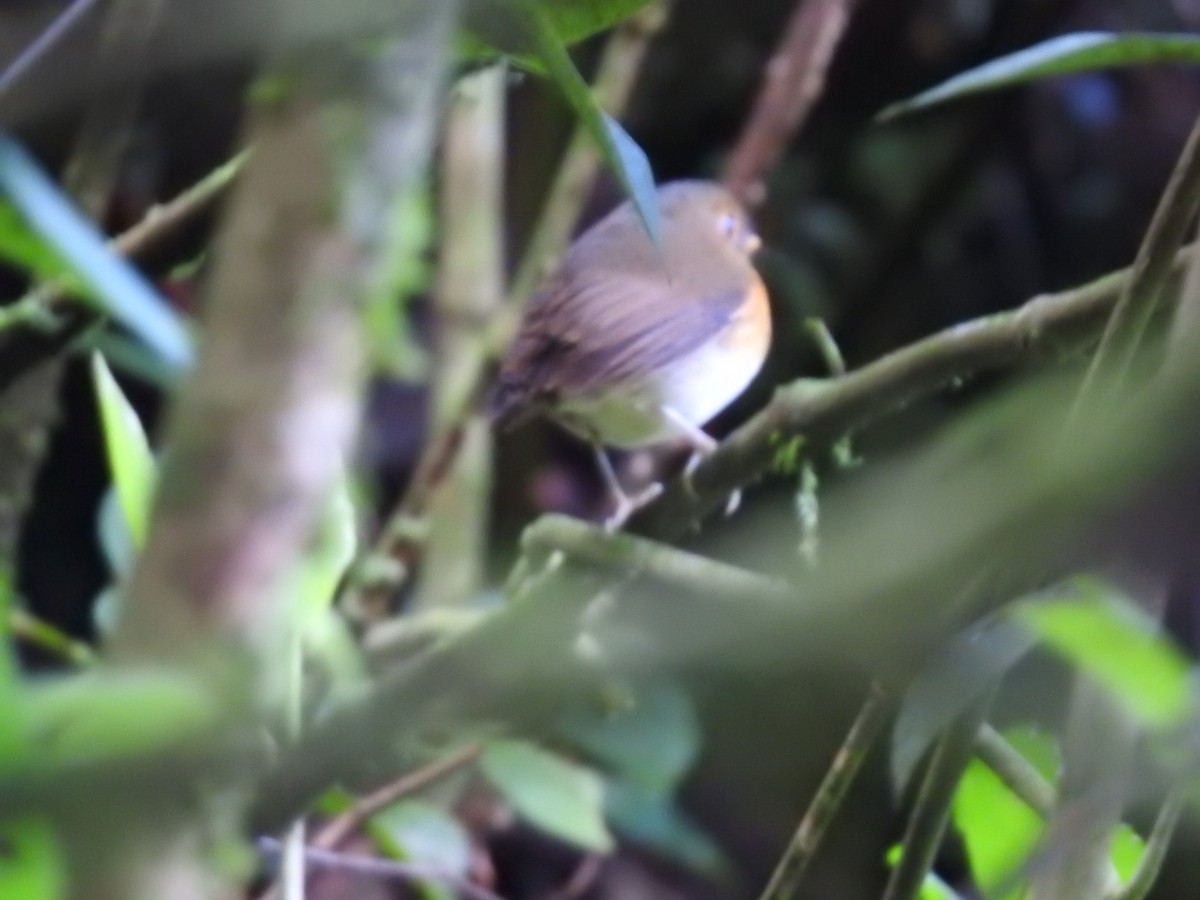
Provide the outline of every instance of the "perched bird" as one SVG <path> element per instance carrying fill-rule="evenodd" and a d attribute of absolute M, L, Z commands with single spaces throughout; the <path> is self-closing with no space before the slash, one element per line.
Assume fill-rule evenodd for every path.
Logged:
<path fill-rule="evenodd" d="M 750 259 L 761 243 L 743 206 L 724 187 L 709 181 L 687 180 L 668 183 L 658 188 L 662 249 L 653 244 L 631 202 L 622 204 L 576 239 L 532 300 L 502 366 L 490 406 L 498 425 L 512 424 L 534 414 L 544 414 L 592 445 L 617 508 L 605 524 L 614 529 L 662 489 L 656 483 L 632 498 L 621 487 L 602 447 L 635 448 L 683 438 L 695 448 L 687 472 L 717 444 L 701 427 L 740 395 L 760 369 L 771 340 L 771 319 L 766 289 Z"/>

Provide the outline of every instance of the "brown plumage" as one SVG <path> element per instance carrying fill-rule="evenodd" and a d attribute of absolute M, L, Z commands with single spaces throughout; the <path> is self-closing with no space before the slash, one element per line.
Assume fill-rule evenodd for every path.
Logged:
<path fill-rule="evenodd" d="M 662 253 L 652 244 L 631 204 L 624 203 L 578 238 L 531 302 L 514 343 L 504 361 L 491 407 L 498 422 L 510 423 L 534 412 L 543 412 L 595 446 L 638 447 L 681 436 L 705 453 L 715 444 L 700 427 L 740 394 L 760 367 L 769 345 L 771 326 L 766 291 L 750 259 L 759 242 L 742 206 L 721 186 L 706 181 L 678 181 L 659 187 L 658 198 L 662 224 Z M 619 511 L 629 514 L 629 499 L 618 493 Z M 601 454 L 607 477 L 612 473 Z"/>

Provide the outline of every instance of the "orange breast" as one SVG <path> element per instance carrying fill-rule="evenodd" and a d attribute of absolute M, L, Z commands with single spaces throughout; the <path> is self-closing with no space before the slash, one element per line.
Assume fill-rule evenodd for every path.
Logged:
<path fill-rule="evenodd" d="M 772 329 L 771 314 L 767 290 L 761 278 L 755 273 L 745 301 L 735 314 L 729 327 L 719 338 L 720 344 L 731 352 L 761 361 L 766 355 L 771 341 Z"/>

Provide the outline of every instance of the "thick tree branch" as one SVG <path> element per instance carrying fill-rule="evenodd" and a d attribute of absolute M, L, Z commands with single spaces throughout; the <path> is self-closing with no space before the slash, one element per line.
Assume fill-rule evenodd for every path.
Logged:
<path fill-rule="evenodd" d="M 670 541 L 685 533 L 691 524 L 722 506 L 731 491 L 760 479 L 770 468 L 781 441 L 800 436 L 807 453 L 822 448 L 920 398 L 984 372 L 1076 353 L 1092 344 L 1131 275 L 1125 269 L 1073 290 L 1036 297 L 1017 309 L 953 326 L 840 377 L 826 380 L 802 380 L 779 389 L 769 405 L 731 435 L 697 467 L 689 483 L 677 477 L 663 495 L 634 517 L 628 526 L 632 532 Z M 1178 278 L 1191 250 L 1177 256 L 1171 273 Z"/>

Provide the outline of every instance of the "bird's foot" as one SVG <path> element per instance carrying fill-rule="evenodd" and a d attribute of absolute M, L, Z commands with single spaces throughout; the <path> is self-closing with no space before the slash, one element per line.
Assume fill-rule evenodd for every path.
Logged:
<path fill-rule="evenodd" d="M 712 448 L 695 449 L 686 463 L 682 474 L 683 482 L 686 488 L 694 497 L 698 496 L 692 480 L 693 474 L 703 460 L 708 457 L 716 446 L 715 441 Z M 733 515 L 740 506 L 742 495 L 740 487 L 731 492 L 726 502 L 723 515 L 727 518 Z"/>
<path fill-rule="evenodd" d="M 604 520 L 603 528 L 606 533 L 612 534 L 619 530 L 628 520 L 634 514 L 657 498 L 664 491 L 661 483 L 653 482 L 632 496 L 621 490 L 613 490 L 612 494 L 615 504 L 615 510 Z"/>

